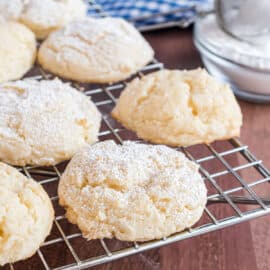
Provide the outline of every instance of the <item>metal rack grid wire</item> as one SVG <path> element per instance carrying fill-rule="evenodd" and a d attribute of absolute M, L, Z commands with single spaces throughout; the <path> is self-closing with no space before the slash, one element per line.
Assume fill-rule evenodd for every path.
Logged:
<path fill-rule="evenodd" d="M 200 235 L 265 215 L 270 213 L 270 208 L 261 197 L 261 190 L 269 190 L 270 172 L 250 151 L 247 146 L 242 144 L 238 139 L 207 145 L 200 145 L 193 147 L 181 147 L 175 149 L 183 152 L 187 157 L 200 165 L 200 170 L 208 189 L 208 203 L 202 218 L 194 227 L 160 240 L 156 240 L 142 243 L 121 242 L 117 240 L 104 239 L 92 241 L 85 240 L 76 226 L 69 223 L 65 217 L 63 209 L 58 205 L 57 185 L 66 164 L 50 167 L 26 166 L 18 169 L 27 176 L 38 181 L 48 193 L 55 209 L 56 216 L 51 234 L 33 257 L 27 260 L 6 266 L 3 269 L 25 269 L 68 270 L 85 269 L 97 265 L 110 262 L 128 256 L 151 249 L 160 247 L 171 243 Z M 121 91 L 125 88 L 127 81 L 109 85 L 96 85 L 71 83 L 75 88 L 89 96 L 96 105 L 102 114 L 102 125 L 99 135 L 100 140 L 112 139 L 121 144 L 125 139 L 139 140 L 134 133 L 127 130 L 111 118 L 110 111 L 114 106 Z M 39 67 L 35 67 L 26 78 L 49 79 L 55 77 Z M 148 73 L 162 69 L 163 65 L 157 61 L 153 61 L 134 76 L 141 77 Z M 254 204 L 249 207 L 235 202 L 231 196 L 240 194 L 253 200 Z M 106 16 L 101 7 L 90 1 L 93 11 L 100 16 Z M 215 203 L 215 199 L 220 202 L 224 204 Z"/>
<path fill-rule="evenodd" d="M 176 150 L 181 151 L 190 159 L 200 164 L 200 170 L 208 189 L 208 204 L 200 221 L 196 226 L 163 239 L 140 243 L 133 243 L 123 242 L 126 246 L 122 247 L 120 241 L 107 239 L 95 240 L 94 246 L 90 246 L 92 241 L 86 241 L 78 230 L 72 231 L 76 226 L 68 223 L 64 215 L 63 209 L 58 205 L 57 184 L 65 165 L 49 167 L 26 166 L 18 169 L 27 176 L 37 180 L 48 193 L 54 205 L 56 214 L 53 232 L 40 248 L 34 257 L 28 260 L 9 265 L 9 269 L 27 269 L 34 263 L 38 265 L 37 269 L 56 270 L 70 269 L 71 270 L 88 268 L 92 266 L 109 262 L 134 254 L 213 231 L 258 217 L 270 213 L 270 208 L 255 190 L 259 187 L 263 186 L 260 190 L 266 190 L 264 185 L 269 186 L 270 172 L 250 151 L 247 146 L 242 144 L 237 138 L 232 140 L 206 145 L 176 148 Z M 121 91 L 125 88 L 127 81 L 109 85 L 97 85 L 70 83 L 77 89 L 84 92 L 96 105 L 102 114 L 102 125 L 99 135 L 99 140 L 112 139 L 121 144 L 125 139 L 140 140 L 134 133 L 125 129 L 110 116 L 110 111 L 114 106 Z M 148 73 L 162 69 L 163 65 L 157 61 L 153 61 L 134 76 L 141 77 Z M 232 198 L 234 194 L 243 194 L 255 202 L 251 208 L 235 202 Z M 35 67 L 35 75 L 31 78 L 40 79 L 52 79 L 54 76 L 46 72 L 41 67 Z M 53 254 L 60 252 L 62 259 L 55 260 Z M 255 175 L 256 179 L 247 179 L 241 175 Z M 214 199 L 218 200 L 222 198 L 225 203 L 210 203 Z M 100 252 L 95 255 L 90 254 L 93 247 Z M 220 208 L 225 206 L 227 210 L 220 216 Z M 79 249 L 74 240 L 80 239 Z M 62 255 L 64 247 L 69 255 Z M 65 257 L 70 257 L 66 261 Z M 244 173 L 245 169 L 249 171 Z"/>

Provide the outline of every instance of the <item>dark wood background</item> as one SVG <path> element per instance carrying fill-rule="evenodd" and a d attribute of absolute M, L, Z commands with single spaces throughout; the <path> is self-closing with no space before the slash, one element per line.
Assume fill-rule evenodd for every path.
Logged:
<path fill-rule="evenodd" d="M 247 222 L 191 239 L 179 242 L 175 244 L 120 260 L 106 265 L 95 267 L 92 269 L 99 270 L 111 269 L 114 270 L 124 270 L 128 269 L 133 270 L 143 269 L 152 270 L 254 270 L 270 270 L 270 228 L 269 230 L 270 217 L 268 216 Z M 202 65 L 199 55 L 194 46 L 192 40 L 192 29 L 182 30 L 177 28 L 159 31 L 144 34 L 155 50 L 157 59 L 165 64 L 166 68 L 189 69 L 198 67 Z M 241 108 L 244 116 L 244 124 L 242 129 L 241 140 L 248 145 L 258 158 L 263 160 L 269 169 L 270 165 L 270 105 L 258 105 L 240 101 Z"/>

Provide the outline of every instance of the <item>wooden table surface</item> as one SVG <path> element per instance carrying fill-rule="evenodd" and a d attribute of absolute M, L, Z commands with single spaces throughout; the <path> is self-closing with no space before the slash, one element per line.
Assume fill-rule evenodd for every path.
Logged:
<path fill-rule="evenodd" d="M 237 225 L 201 236 L 176 243 L 162 248 L 149 251 L 102 266 L 92 268 L 98 270 L 112 269 L 115 270 L 141 270 L 145 269 L 150 270 L 225 270 L 270 270 L 270 231 L 269 226 L 270 220 L 270 216 L 266 216 L 255 220 Z M 157 59 L 165 64 L 166 68 L 189 69 L 198 67 L 202 65 L 199 55 L 192 42 L 192 33 L 191 29 L 185 30 L 176 29 L 164 30 L 145 34 L 145 36 L 155 50 Z M 270 105 L 258 105 L 240 101 L 241 108 L 244 116 L 244 124 L 242 130 L 241 141 L 248 145 L 258 158 L 263 160 L 265 165 L 270 168 Z M 270 196 L 270 192 L 266 193 Z"/>

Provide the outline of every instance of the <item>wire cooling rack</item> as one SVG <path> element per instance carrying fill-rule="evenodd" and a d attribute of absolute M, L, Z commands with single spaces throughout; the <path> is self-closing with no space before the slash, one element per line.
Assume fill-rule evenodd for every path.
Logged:
<path fill-rule="evenodd" d="M 97 265 L 110 262 L 118 259 L 185 239 L 190 238 L 236 224 L 265 215 L 270 213 L 268 201 L 263 198 L 270 198 L 269 182 L 270 178 L 270 172 L 263 164 L 261 160 L 257 159 L 250 151 L 247 146 L 242 144 L 237 138 L 227 141 L 216 142 L 210 145 L 199 145 L 188 147 L 175 148 L 181 151 L 190 159 L 200 164 L 200 170 L 208 190 L 208 203 L 200 220 L 196 225 L 180 233 L 175 234 L 163 239 L 140 243 L 132 242 L 124 242 L 113 239 L 105 239 L 88 241 L 83 238 L 77 226 L 70 224 L 65 217 L 64 209 L 58 205 L 57 188 L 59 179 L 66 165 L 65 163 L 51 167 L 43 167 L 29 166 L 17 169 L 23 173 L 39 182 L 48 193 L 53 203 L 56 215 L 51 233 L 35 255 L 29 259 L 2 267 L 1 270 L 26 270 L 31 269 L 62 270 L 67 269 L 71 270 L 84 269 Z M 89 96 L 102 114 L 102 123 L 99 135 L 99 140 L 114 139 L 118 144 L 126 140 L 140 140 L 134 133 L 125 129 L 111 117 L 110 113 L 120 94 L 127 84 L 128 80 L 117 84 L 105 85 L 71 83 L 75 88 Z M 51 79 L 55 76 L 45 72 L 41 67 L 37 66 L 25 77 L 39 79 Z M 134 76 L 141 77 L 148 73 L 162 69 L 163 65 L 157 61 L 153 61 Z M 106 16 L 100 7 L 90 1 L 94 12 L 98 12 L 98 16 Z M 249 205 L 244 204 L 248 201 Z"/>
<path fill-rule="evenodd" d="M 201 219 L 194 227 L 163 239 L 140 243 L 132 242 L 122 242 L 117 240 L 105 239 L 88 241 L 83 238 L 78 228 L 68 222 L 64 215 L 64 209 L 58 205 L 57 188 L 59 179 L 65 167 L 66 163 L 51 167 L 26 167 L 18 168 L 21 172 L 39 182 L 49 194 L 55 209 L 56 216 L 51 234 L 33 257 L 27 260 L 6 266 L 2 269 L 33 269 L 60 270 L 67 269 L 71 270 L 82 269 L 105 263 L 151 249 L 163 246 L 174 242 L 193 237 L 262 216 L 270 213 L 269 204 L 262 198 L 266 196 L 270 197 L 269 189 L 270 171 L 250 151 L 247 146 L 242 144 L 237 138 L 227 141 L 216 142 L 210 145 L 199 145 L 188 147 L 175 148 L 179 151 L 182 151 L 186 156 L 200 165 L 200 171 L 204 178 L 208 191 L 208 204 Z M 120 93 L 126 85 L 127 81 L 110 85 L 99 85 L 71 83 L 74 87 L 88 95 L 96 105 L 103 116 L 101 129 L 99 135 L 100 140 L 112 139 L 121 144 L 125 139 L 139 140 L 134 133 L 125 129 L 118 123 L 110 117 L 110 113 Z M 164 68 L 161 63 L 155 61 L 145 67 L 134 76 L 142 77 L 146 74 Z M 35 67 L 27 77 L 38 79 L 50 79 L 55 76 L 47 73 L 39 67 Z M 246 205 L 234 199 L 243 195 L 252 205 Z"/>

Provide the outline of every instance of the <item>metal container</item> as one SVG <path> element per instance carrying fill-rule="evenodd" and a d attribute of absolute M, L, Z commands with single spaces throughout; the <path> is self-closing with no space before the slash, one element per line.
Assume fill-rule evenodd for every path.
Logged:
<path fill-rule="evenodd" d="M 270 0 L 257 0 L 255 4 L 253 0 L 215 0 L 215 8 L 218 22 L 221 28 L 228 33 L 241 40 L 244 40 L 253 43 L 259 42 L 260 37 L 269 34 L 270 30 L 269 20 L 270 10 Z"/>

